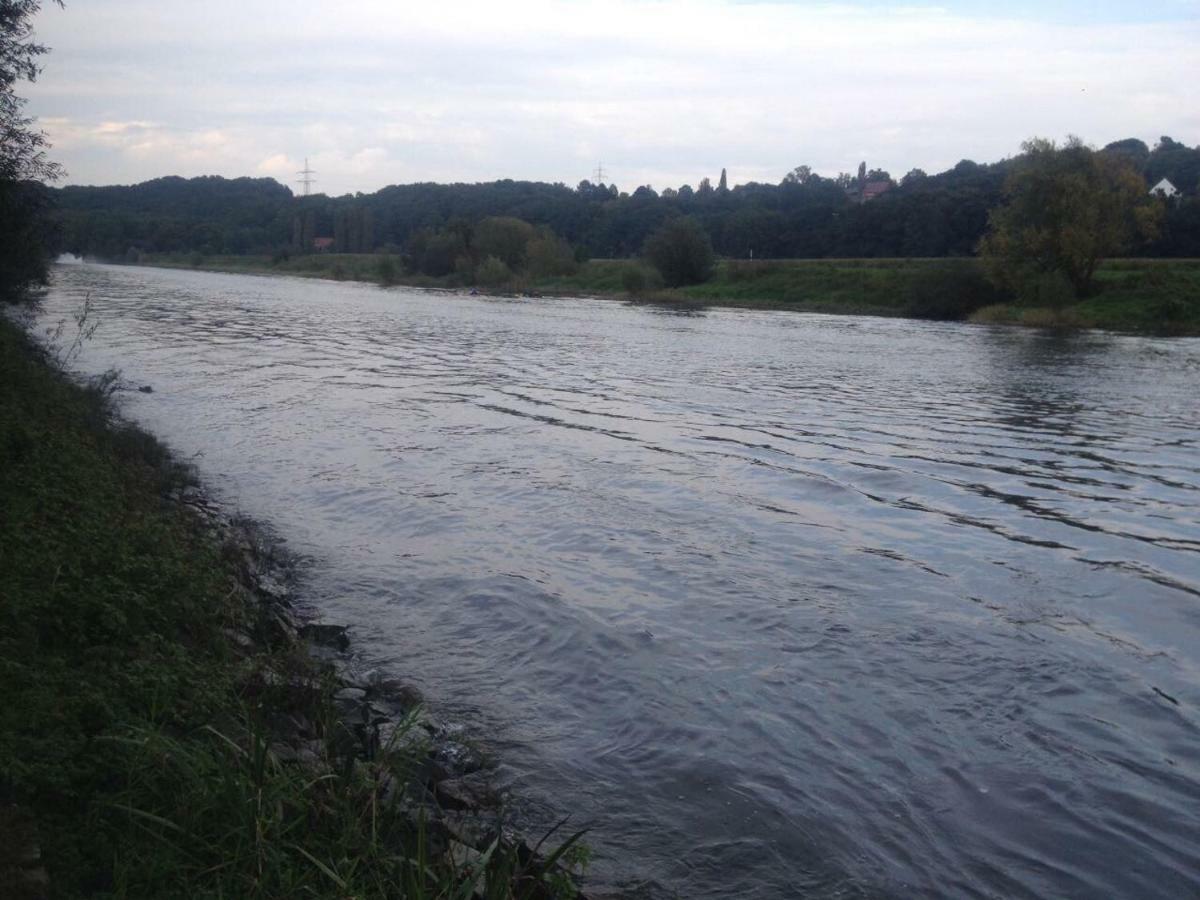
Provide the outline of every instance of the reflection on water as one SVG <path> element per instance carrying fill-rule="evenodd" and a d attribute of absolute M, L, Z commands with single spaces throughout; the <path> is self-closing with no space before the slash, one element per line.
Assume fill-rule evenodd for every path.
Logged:
<path fill-rule="evenodd" d="M 1200 342 L 756 312 L 713 311 L 685 316 L 588 300 L 490 300 L 317 282 L 89 266 L 61 267 L 45 315 L 55 320 L 90 291 L 102 326 L 80 363 L 93 372 L 115 365 L 155 393 L 129 395 L 126 410 L 197 460 L 217 492 L 275 526 L 308 561 L 307 592 L 328 617 L 352 623 L 364 655 L 416 678 L 437 706 L 470 718 L 498 751 L 530 822 L 569 812 L 592 823 L 602 877 L 688 897 L 1073 896 L 1178 897 L 1200 893 L 1200 414 Z"/>

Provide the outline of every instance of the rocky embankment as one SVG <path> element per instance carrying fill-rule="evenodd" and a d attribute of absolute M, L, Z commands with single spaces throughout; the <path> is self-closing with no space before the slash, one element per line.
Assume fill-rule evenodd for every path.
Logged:
<path fill-rule="evenodd" d="M 423 834 L 433 856 L 441 856 L 457 871 L 483 870 L 497 854 L 515 860 L 518 870 L 514 883 L 530 897 L 574 896 L 584 900 L 615 896 L 608 892 L 582 894 L 572 871 L 554 849 L 570 841 L 569 832 L 535 840 L 509 829 L 504 814 L 506 792 L 496 784 L 494 762 L 463 737 L 464 726 L 440 720 L 427 709 L 418 690 L 388 672 L 356 667 L 347 626 L 322 621 L 296 604 L 296 568 L 282 546 L 253 521 L 227 514 L 196 487 L 179 490 L 174 499 L 200 520 L 224 548 L 234 579 L 232 589 L 251 613 L 243 627 L 225 629 L 229 640 L 247 660 L 256 660 L 244 679 L 245 696 L 266 705 L 264 720 L 270 724 L 270 752 L 282 765 L 304 767 L 317 778 L 349 765 L 360 767 L 374 786 L 377 803 L 402 808 L 414 831 Z"/>

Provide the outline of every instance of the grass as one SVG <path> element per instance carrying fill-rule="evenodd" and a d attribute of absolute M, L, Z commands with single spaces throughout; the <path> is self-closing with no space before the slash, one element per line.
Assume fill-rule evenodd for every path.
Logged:
<path fill-rule="evenodd" d="M 0 895 L 13 898 L 47 896 L 47 889 L 26 879 L 32 847 L 40 851 L 53 897 L 170 898 L 432 898 L 572 896 L 573 884 L 553 862 L 522 859 L 509 844 L 492 844 L 465 863 L 423 816 L 422 746 L 402 739 L 365 762 L 347 748 L 354 743 L 334 711 L 335 680 L 294 643 L 274 635 L 270 613 L 236 577 L 243 559 L 170 496 L 193 479 L 157 439 L 113 417 L 109 379 L 78 386 L 12 322 L 0 316 L 0 697 Z M 311 758 L 303 765 L 291 761 L 285 741 L 299 728 L 312 739 Z M 565 859 L 581 853 L 577 836 L 560 845 Z M 232 640 L 232 632 L 258 637 L 249 648 Z"/>
<path fill-rule="evenodd" d="M 572 275 L 532 279 L 519 276 L 496 288 L 507 292 L 604 296 L 682 304 L 940 319 L 969 319 L 976 322 L 1059 327 L 1094 327 L 1114 330 L 1170 334 L 1200 334 L 1200 260 L 1113 260 L 1102 265 L 1097 276 L 1096 294 L 1059 311 L 1023 306 L 1001 296 L 986 283 L 976 261 L 969 259 L 822 259 L 818 260 L 720 260 L 712 278 L 703 284 L 668 290 L 653 288 L 630 294 L 628 272 L 637 263 L 627 260 L 591 260 Z M 458 275 L 439 278 L 403 274 L 398 258 L 366 254 L 319 254 L 274 261 L 266 256 L 158 256 L 145 258 L 148 264 L 226 271 L 368 281 L 428 288 L 465 288 Z"/>
<path fill-rule="evenodd" d="M 1175 335 L 1200 335 L 1200 260 L 1114 260 L 1103 265 L 1097 274 L 1097 291 L 1090 297 L 1063 308 L 1048 308 L 1009 303 L 986 307 L 971 315 L 971 322 L 1066 328 L 1092 327 L 1120 331 Z"/>

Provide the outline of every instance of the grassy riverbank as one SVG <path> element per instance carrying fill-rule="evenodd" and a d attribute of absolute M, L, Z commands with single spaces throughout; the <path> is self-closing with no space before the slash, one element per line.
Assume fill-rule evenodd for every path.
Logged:
<path fill-rule="evenodd" d="M 397 726 L 398 742 L 361 756 L 354 732 L 338 714 L 348 694 L 343 681 L 308 654 L 284 608 L 254 587 L 245 570 L 266 551 L 246 546 L 246 530 L 221 534 L 180 497 L 191 496 L 192 473 L 151 436 L 112 417 L 109 379 L 78 387 L 13 324 L 0 316 L 0 697 L 0 883 L 4 897 L 470 898 L 474 887 L 486 898 L 572 896 L 573 888 L 549 859 L 533 863 L 502 841 L 473 851 L 423 817 L 431 796 L 424 745 Z"/>
<path fill-rule="evenodd" d="M 1062 309 L 1047 309 L 1010 302 L 987 285 L 974 259 L 849 259 L 839 260 L 721 261 L 708 283 L 670 290 L 655 289 L 652 281 L 634 296 L 627 291 L 627 271 L 637 264 L 621 260 L 596 260 L 583 264 L 574 275 L 545 278 L 517 278 L 495 290 L 549 294 L 602 296 L 664 303 L 941 319 L 967 319 L 982 322 L 1049 327 L 1090 327 L 1164 334 L 1200 334 L 1200 260 L 1117 260 L 1103 264 L 1097 276 L 1097 295 Z M 439 288 L 466 288 L 459 277 L 404 276 L 398 259 L 369 254 L 320 254 L 276 260 L 263 256 L 146 256 L 141 262 L 151 265 L 258 274 L 278 274 Z"/>

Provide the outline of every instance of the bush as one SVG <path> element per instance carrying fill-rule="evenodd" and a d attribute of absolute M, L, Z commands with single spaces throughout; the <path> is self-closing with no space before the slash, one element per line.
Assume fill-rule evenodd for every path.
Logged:
<path fill-rule="evenodd" d="M 408 242 L 405 257 L 405 265 L 409 272 L 423 274 L 435 277 L 442 277 L 455 271 L 457 259 L 467 251 L 466 242 L 462 234 L 456 231 L 448 231 L 434 232 L 429 229 L 420 229 L 411 236 Z"/>
<path fill-rule="evenodd" d="M 381 285 L 388 286 L 395 284 L 398 277 L 398 269 L 394 259 L 390 256 L 384 255 L 378 261 L 376 265 L 376 274 Z"/>
<path fill-rule="evenodd" d="M 508 283 L 512 277 L 512 273 L 508 266 L 501 260 L 494 256 L 489 256 L 476 268 L 475 279 L 482 286 L 495 287 Z"/>
<path fill-rule="evenodd" d="M 621 283 L 624 290 L 631 295 L 639 295 L 649 290 L 656 290 L 662 287 L 662 279 L 658 271 L 640 263 L 631 263 L 624 266 L 621 271 Z"/>
<path fill-rule="evenodd" d="M 1073 303 L 1077 298 L 1076 289 L 1066 274 L 1060 271 L 1048 271 L 1029 275 L 1020 281 L 1017 288 L 1017 299 L 1022 303 L 1030 306 L 1060 309 Z"/>
<path fill-rule="evenodd" d="M 680 217 L 666 222 L 647 239 L 643 248 L 643 255 L 661 274 L 665 284 L 670 287 L 701 283 L 709 279 L 712 275 L 715 259 L 710 239 L 707 233 L 695 219 L 688 217 Z"/>
<path fill-rule="evenodd" d="M 480 258 L 494 256 L 512 270 L 522 269 L 526 262 L 528 245 L 535 236 L 535 227 L 520 219 L 512 217 L 488 217 L 479 222 L 474 231 L 473 246 Z"/>
<path fill-rule="evenodd" d="M 44 185 L 0 180 L 0 304 L 28 299 L 30 290 L 47 282 L 51 256 L 49 251 L 54 237 L 47 212 L 50 201 Z"/>
<path fill-rule="evenodd" d="M 476 270 L 474 262 L 469 255 L 463 254 L 456 259 L 454 271 L 459 281 L 464 284 L 473 284 L 475 281 L 475 274 Z"/>
<path fill-rule="evenodd" d="M 958 260 L 933 264 L 920 270 L 908 287 L 905 311 L 907 315 L 917 318 L 941 320 L 963 320 L 979 309 L 1002 302 L 1006 297 L 985 275 L 978 263 L 973 260 Z"/>
<path fill-rule="evenodd" d="M 552 233 L 545 233 L 532 240 L 527 246 L 527 263 L 529 274 L 535 277 L 547 277 L 576 274 L 579 264 L 569 243 Z"/>

